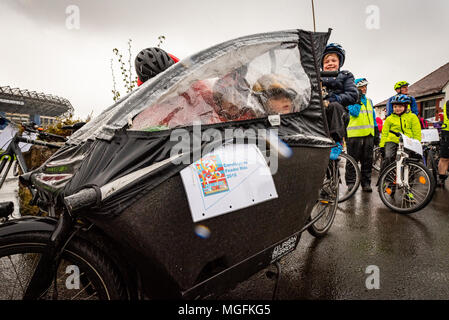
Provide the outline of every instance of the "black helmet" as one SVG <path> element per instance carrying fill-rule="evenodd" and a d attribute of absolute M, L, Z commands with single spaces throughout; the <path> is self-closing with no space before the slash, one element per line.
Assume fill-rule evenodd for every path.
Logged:
<path fill-rule="evenodd" d="M 175 63 L 171 57 L 163 50 L 159 48 L 146 48 L 139 52 L 140 53 L 136 56 L 135 63 L 136 73 L 141 81 L 144 82 L 162 72 Z"/>

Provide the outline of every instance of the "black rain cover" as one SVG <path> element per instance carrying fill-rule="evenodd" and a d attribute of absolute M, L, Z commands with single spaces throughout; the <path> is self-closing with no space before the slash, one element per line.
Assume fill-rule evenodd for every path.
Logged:
<path fill-rule="evenodd" d="M 269 44 L 289 44 L 294 43 L 299 50 L 300 64 L 308 78 L 310 89 L 307 98 L 308 104 L 296 112 L 282 115 L 279 129 L 279 137 L 293 147 L 304 145 L 318 147 L 328 147 L 332 145 L 329 135 L 322 105 L 319 81 L 319 62 L 330 34 L 330 30 L 326 33 L 316 33 L 299 30 L 294 30 L 253 35 L 226 42 L 203 51 L 179 62 L 109 108 L 72 136 L 68 144 L 54 155 L 33 174 L 33 181 L 47 198 L 59 199 L 63 196 L 70 195 L 89 185 L 103 186 L 118 179 L 167 159 L 171 156 L 172 147 L 179 142 L 169 140 L 174 128 L 156 131 L 129 130 L 132 120 L 150 106 L 173 93 L 171 89 L 193 74 L 198 74 L 199 70 L 214 70 L 214 63 L 219 66 L 223 65 L 222 57 L 226 55 L 243 63 L 248 61 L 250 54 L 242 58 L 241 51 L 237 55 L 232 52 L 252 46 L 266 46 L 266 51 L 271 50 Z M 99 204 L 85 212 L 86 215 L 105 216 L 112 217 L 117 215 L 153 188 L 171 177 L 184 168 L 186 164 L 175 165 L 170 162 L 135 178 L 132 183 L 107 197 Z M 272 128 L 267 116 L 263 115 L 254 119 L 207 124 L 203 124 L 199 133 L 190 125 L 182 127 L 187 131 L 191 141 L 207 129 L 214 128 L 220 131 L 224 140 L 226 136 L 225 131 L 229 129 L 255 130 Z M 196 151 L 202 150 L 210 143 L 221 144 L 222 141 L 202 141 L 199 136 L 200 145 L 192 144 L 192 153 L 188 154 L 189 163 L 198 160 Z M 160 201 L 170 201 L 168 198 Z"/>

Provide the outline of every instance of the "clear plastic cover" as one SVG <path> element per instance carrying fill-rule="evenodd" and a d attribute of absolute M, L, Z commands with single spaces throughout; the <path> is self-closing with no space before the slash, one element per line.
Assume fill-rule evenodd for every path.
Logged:
<path fill-rule="evenodd" d="M 311 83 L 301 64 L 300 52 L 296 43 L 277 43 L 251 45 L 229 51 L 213 60 L 206 63 L 173 86 L 154 103 L 147 107 L 133 119 L 131 130 L 156 131 L 200 123 L 204 125 L 230 121 L 240 121 L 264 117 L 271 114 L 284 114 L 301 111 L 309 105 L 311 94 Z"/>

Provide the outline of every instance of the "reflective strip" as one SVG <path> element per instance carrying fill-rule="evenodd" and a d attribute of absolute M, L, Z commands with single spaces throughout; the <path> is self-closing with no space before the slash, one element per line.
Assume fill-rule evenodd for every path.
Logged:
<path fill-rule="evenodd" d="M 363 126 L 352 126 L 347 128 L 347 130 L 353 130 L 368 129 L 374 129 L 374 126 L 372 125 L 365 125 Z"/>
<path fill-rule="evenodd" d="M 360 113 L 370 113 L 371 114 L 372 113 L 371 110 L 362 110 L 358 113 L 362 114 Z"/>

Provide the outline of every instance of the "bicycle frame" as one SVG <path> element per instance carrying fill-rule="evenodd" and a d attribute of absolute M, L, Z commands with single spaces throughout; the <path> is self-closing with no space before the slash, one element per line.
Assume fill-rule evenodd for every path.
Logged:
<path fill-rule="evenodd" d="M 5 152 L 1 154 L 0 171 L 1 176 L 0 181 L 0 188 L 2 187 L 5 180 L 14 161 L 17 161 L 21 169 L 24 173 L 28 172 L 28 168 L 24 159 L 23 155 L 19 146 L 19 142 L 28 142 L 32 140 L 21 137 L 18 132 L 16 133 Z M 8 161 L 10 163 L 7 165 Z M 6 167 L 6 170 L 3 169 Z"/>

